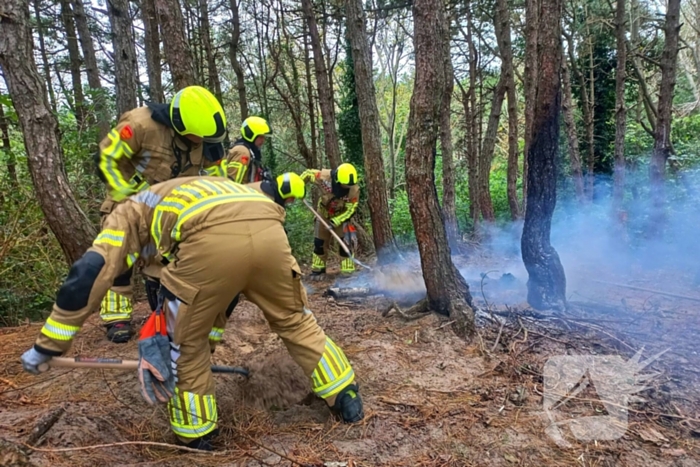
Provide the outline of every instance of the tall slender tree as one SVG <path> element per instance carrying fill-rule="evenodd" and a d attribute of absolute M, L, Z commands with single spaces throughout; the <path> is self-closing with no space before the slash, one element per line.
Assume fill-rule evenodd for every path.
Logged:
<path fill-rule="evenodd" d="M 199 0 L 199 6 L 201 30 L 200 33 L 202 40 L 202 44 L 204 48 L 204 52 L 206 57 L 208 85 L 211 90 L 220 102 L 222 102 L 222 91 L 216 57 L 216 52 L 211 39 L 211 30 L 209 16 L 209 5 L 207 0 Z"/>
<path fill-rule="evenodd" d="M 181 9 L 178 0 L 154 0 L 156 10 L 162 35 L 165 56 L 170 68 L 173 84 L 177 91 L 185 87 L 196 84 L 194 62 L 193 56 L 188 43 L 185 32 L 185 24 Z"/>
<path fill-rule="evenodd" d="M 146 61 L 148 80 L 148 95 L 150 99 L 155 102 L 164 102 L 165 99 L 163 91 L 161 61 L 160 38 L 158 19 L 155 7 L 154 0 L 141 0 L 141 16 L 144 26 L 144 46 Z"/>
<path fill-rule="evenodd" d="M 620 221 L 623 221 L 622 210 L 626 168 L 625 153 L 626 113 L 625 98 L 626 64 L 627 66 L 626 54 L 626 23 L 625 0 L 617 0 L 616 5 L 616 20 L 615 20 L 617 55 L 616 78 L 616 104 L 615 118 L 616 122 L 615 145 L 614 185 L 613 192 L 614 208 L 617 212 Z"/>
<path fill-rule="evenodd" d="M 117 110 L 118 115 L 137 107 L 138 71 L 134 38 L 132 32 L 132 21 L 130 13 L 128 0 L 108 0 L 107 4 L 109 17 L 112 30 L 112 39 L 115 75 Z"/>
<path fill-rule="evenodd" d="M 69 57 L 69 67 L 71 75 L 73 111 L 79 128 L 83 129 L 85 122 L 87 109 L 85 103 L 85 99 L 83 91 L 81 73 L 81 59 L 78 42 L 73 10 L 72 11 L 70 0 L 60 0 L 61 14 L 61 19 L 66 35 L 66 41 Z"/>
<path fill-rule="evenodd" d="M 40 13 L 40 4 L 41 0 L 33 0 L 34 13 L 37 26 L 36 27 L 39 45 L 39 50 L 42 61 L 42 65 L 44 77 L 44 83 L 42 83 L 42 89 L 47 95 L 53 111 L 57 112 L 57 103 L 54 90 L 53 88 L 51 70 L 48 59 L 44 36 L 44 22 Z"/>
<path fill-rule="evenodd" d="M 229 45 L 229 55 L 232 67 L 236 76 L 236 87 L 238 92 L 240 109 L 241 116 L 241 120 L 245 120 L 249 115 L 247 95 L 246 92 L 244 71 L 239 61 L 240 41 L 241 34 L 239 8 L 238 0 L 229 0 L 230 7 L 232 15 L 232 20 L 231 33 Z"/>

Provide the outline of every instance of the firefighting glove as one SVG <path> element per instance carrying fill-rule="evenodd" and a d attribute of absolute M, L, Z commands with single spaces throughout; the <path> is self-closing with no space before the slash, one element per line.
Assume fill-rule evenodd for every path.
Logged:
<path fill-rule="evenodd" d="M 39 374 L 40 372 L 38 366 L 43 363 L 48 362 L 53 357 L 42 353 L 37 351 L 34 347 L 32 347 L 24 353 L 21 357 L 22 364 L 25 371 L 34 374 Z"/>
<path fill-rule="evenodd" d="M 145 400 L 150 404 L 154 404 L 158 402 L 168 402 L 173 395 L 175 390 L 175 379 L 171 369 L 170 346 L 168 337 L 160 334 L 139 340 L 139 358 L 138 371 L 142 394 Z"/>
<path fill-rule="evenodd" d="M 300 176 L 304 182 L 308 183 L 313 181 L 317 178 L 320 173 L 320 170 L 313 169 L 309 169 L 305 171 L 300 175 Z"/>
<path fill-rule="evenodd" d="M 364 418 L 363 404 L 359 392 L 359 387 L 355 384 L 351 384 L 342 390 L 337 396 L 335 403 L 331 409 L 334 412 L 339 414 L 345 423 L 356 423 Z"/>

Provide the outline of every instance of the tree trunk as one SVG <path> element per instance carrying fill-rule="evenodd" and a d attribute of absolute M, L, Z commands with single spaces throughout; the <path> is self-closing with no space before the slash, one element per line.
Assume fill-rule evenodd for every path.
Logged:
<path fill-rule="evenodd" d="M 676 71 L 680 24 L 680 0 L 669 0 L 666 17 L 665 28 L 665 41 L 661 59 L 661 79 L 659 87 L 659 96 L 657 110 L 658 116 L 654 136 L 654 148 L 651 159 L 650 170 L 650 177 L 653 193 L 654 204 L 653 221 L 652 228 L 656 231 L 660 230 L 665 220 L 664 210 L 665 204 L 665 191 L 664 186 L 666 175 L 666 164 L 671 151 L 671 132 L 673 95 L 676 81 Z"/>
<path fill-rule="evenodd" d="M 480 204 L 483 219 L 488 222 L 495 222 L 495 217 L 490 189 L 490 172 L 494 155 L 497 135 L 503 103 L 506 91 L 505 75 L 501 74 L 501 76 L 494 92 L 486 133 L 485 133 L 480 154 L 479 168 L 480 172 L 479 177 L 480 188 L 479 191 L 481 199 Z"/>
<path fill-rule="evenodd" d="M 589 29 L 587 27 L 589 43 L 589 78 L 588 83 L 590 90 L 588 96 L 588 118 L 586 123 L 587 137 L 587 143 L 589 151 L 588 155 L 587 186 L 589 199 L 593 200 L 594 196 L 596 151 L 595 150 L 595 93 L 594 70 L 594 59 L 592 41 Z M 583 88 L 585 94 L 585 85 Z"/>
<path fill-rule="evenodd" d="M 229 44 L 229 55 L 232 67 L 236 76 L 236 86 L 239 98 L 239 103 L 241 111 L 241 121 L 245 120 L 249 114 L 247 98 L 246 92 L 244 72 L 238 60 L 238 53 L 240 46 L 240 18 L 239 13 L 238 0 L 230 0 L 230 7 L 232 14 L 232 27 L 231 38 Z"/>
<path fill-rule="evenodd" d="M 221 84 L 218 69 L 216 63 L 216 57 L 214 49 L 212 45 L 211 36 L 208 6 L 207 0 L 199 0 L 200 13 L 201 19 L 201 35 L 207 63 L 208 81 L 209 87 L 220 102 L 223 102 Z"/>
<path fill-rule="evenodd" d="M 9 135 L 9 128 L 8 119 L 5 115 L 4 110 L 4 106 L 0 102 L 0 133 L 2 140 L 2 151 L 6 153 L 6 164 L 8 177 L 13 187 L 18 187 L 18 180 L 16 170 L 16 160 L 11 151 L 11 143 Z"/>
<path fill-rule="evenodd" d="M 196 84 L 193 58 L 185 34 L 185 24 L 178 0 L 154 0 L 155 8 L 158 16 L 163 42 L 165 56 L 169 64 L 175 90 L 178 91 L 188 86 Z"/>
<path fill-rule="evenodd" d="M 583 175 L 582 170 L 577 131 L 574 115 L 574 111 L 572 95 L 571 80 L 568 66 L 565 57 L 562 57 L 562 66 L 561 64 L 563 87 L 563 100 L 562 107 L 566 126 L 571 168 L 577 199 L 581 202 L 585 202 L 585 195 Z"/>
<path fill-rule="evenodd" d="M 393 259 L 398 251 L 394 240 L 388 203 L 382 151 L 379 115 L 374 84 L 370 51 L 366 29 L 366 22 L 361 0 L 346 0 L 346 25 L 352 51 L 352 57 L 354 66 L 355 84 L 361 130 L 368 203 L 370 213 L 374 246 L 380 262 Z"/>
<path fill-rule="evenodd" d="M 528 164 L 527 206 L 521 244 L 523 261 L 529 274 L 528 287 L 528 303 L 536 309 L 563 309 L 566 305 L 566 281 L 564 271 L 557 253 L 550 243 L 551 222 L 556 202 L 557 161 L 558 155 L 560 99 L 561 33 L 561 18 L 562 0 L 540 0 L 540 24 L 548 26 L 539 30 L 536 59 L 529 57 L 527 61 L 538 68 L 535 98 L 530 145 L 527 150 Z"/>
<path fill-rule="evenodd" d="M 0 64 L 17 114 L 24 139 L 29 168 L 32 178 L 36 195 L 48 224 L 59 242 L 67 259 L 71 263 L 79 258 L 90 245 L 94 237 L 94 231 L 70 190 L 63 166 L 58 124 L 47 103 L 41 81 L 32 58 L 32 35 L 29 25 L 28 3 L 23 0 L 4 0 L 0 5 L 0 17 L 3 25 L 0 29 Z"/>
<path fill-rule="evenodd" d="M 137 106 L 138 68 L 132 31 L 132 22 L 129 10 L 129 0 L 108 0 L 107 4 L 112 33 L 112 41 L 114 52 L 117 114 L 121 115 Z"/>
<path fill-rule="evenodd" d="M 536 86 L 538 76 L 537 61 L 537 49 L 540 19 L 539 4 L 539 0 L 526 0 L 525 48 L 525 74 L 523 83 L 525 96 L 525 123 L 524 146 L 523 169 L 522 181 L 523 197 L 523 213 L 527 212 L 527 189 L 529 181 L 528 173 L 530 157 L 528 155 L 528 151 L 531 146 L 534 113 Z"/>
<path fill-rule="evenodd" d="M 106 136 L 110 129 L 110 119 L 106 107 L 106 99 L 105 92 L 102 87 L 97 62 L 94 44 L 90 31 L 87 18 L 82 0 L 72 0 L 72 5 L 85 67 L 89 86 L 93 97 L 93 103 L 95 115 L 95 119 L 98 127 L 98 140 L 102 140 Z"/>
<path fill-rule="evenodd" d="M 428 298 L 429 307 L 436 312 L 450 316 L 458 325 L 458 332 L 467 335 L 474 332 L 474 313 L 471 307 L 471 297 L 468 286 L 453 264 L 435 184 L 434 170 L 435 158 L 433 152 L 437 139 L 445 82 L 444 52 L 441 52 L 447 32 L 443 0 L 414 0 L 413 5 L 415 65 L 416 70 L 414 88 L 411 99 L 406 149 L 406 183 L 410 209 L 417 240 Z"/>
<path fill-rule="evenodd" d="M 68 51 L 73 93 L 74 113 L 79 129 L 83 129 L 85 124 L 86 110 L 85 100 L 82 86 L 81 71 L 81 60 L 73 12 L 70 4 L 70 0 L 60 0 L 61 14 L 61 18 L 66 34 L 66 43 Z"/>
<path fill-rule="evenodd" d="M 141 0 L 141 14 L 144 27 L 144 45 L 146 60 L 149 89 L 148 94 L 151 101 L 161 103 L 165 101 L 162 80 L 162 66 L 160 44 L 160 37 L 158 19 L 155 7 L 154 0 Z"/>
<path fill-rule="evenodd" d="M 626 128 L 625 88 L 626 74 L 626 53 L 625 0 L 617 0 L 616 5 L 616 37 L 617 55 L 616 78 L 616 114 L 615 155 L 613 198 L 613 205 L 619 221 L 623 222 L 625 217 L 622 211 L 623 205 L 626 165 L 624 148 Z"/>
<path fill-rule="evenodd" d="M 330 77 L 328 73 L 326 64 L 323 56 L 322 45 L 311 0 L 302 0 L 301 3 L 308 27 L 311 43 L 317 80 L 317 85 L 323 123 L 324 141 L 325 150 L 330 164 L 333 169 L 340 165 L 341 161 L 339 142 L 335 125 L 335 108 L 330 85 Z"/>
<path fill-rule="evenodd" d="M 306 31 L 306 27 L 304 27 L 304 58 L 308 103 L 309 121 L 311 137 L 311 152 L 313 161 L 310 167 L 315 168 L 321 168 L 318 163 L 317 140 L 316 109 L 312 79 L 311 66 L 311 62 L 309 46 L 309 36 Z M 315 204 L 318 200 L 314 199 Z"/>
<path fill-rule="evenodd" d="M 517 111 L 518 105 L 516 93 L 513 63 L 513 58 L 508 0 L 497 0 L 495 16 L 495 28 L 501 60 L 501 75 L 504 77 L 508 104 L 508 152 L 507 175 L 507 195 L 512 221 L 520 218 L 520 209 L 517 192 L 518 164 L 518 115 Z"/>
<path fill-rule="evenodd" d="M 49 62 L 45 44 L 43 22 L 40 13 L 40 0 L 34 0 L 33 2 L 34 10 L 37 26 L 36 26 L 39 44 L 40 54 L 42 59 L 42 63 L 45 83 L 42 84 L 42 89 L 48 96 L 51 107 L 54 113 L 57 112 L 57 104 L 54 90 L 53 88 Z"/>
<path fill-rule="evenodd" d="M 454 163 L 451 124 L 451 110 L 452 96 L 454 89 L 454 74 L 450 51 L 450 39 L 449 34 L 444 47 L 445 87 L 442 99 L 439 129 L 440 127 L 440 141 L 443 169 L 443 200 L 442 207 L 447 237 L 450 245 L 455 246 L 459 236 L 456 208 L 455 167 Z"/>

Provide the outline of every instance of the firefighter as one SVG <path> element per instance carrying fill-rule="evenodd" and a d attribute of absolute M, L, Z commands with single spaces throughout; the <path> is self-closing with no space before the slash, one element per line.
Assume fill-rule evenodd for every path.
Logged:
<path fill-rule="evenodd" d="M 150 103 L 125 113 L 121 116 L 117 125 L 100 144 L 100 149 L 97 155 L 100 176 L 108 187 L 108 195 L 101 207 L 102 221 L 124 199 L 157 183 L 181 176 L 206 175 L 225 176 L 223 141 L 226 135 L 226 119 L 221 105 L 210 92 L 200 86 L 189 86 L 177 92 L 169 104 Z M 100 315 L 106 327 L 108 340 L 118 343 L 125 343 L 131 338 L 132 288 L 131 283 L 132 267 L 116 279 L 114 285 L 106 294 L 100 305 Z M 147 282 L 148 302 L 153 302 L 153 285 Z"/>
<path fill-rule="evenodd" d="M 240 291 L 261 309 L 272 330 L 282 339 L 291 356 L 310 378 L 313 391 L 349 424 L 365 417 L 353 369 L 340 347 L 320 328 L 310 310 L 301 280 L 301 270 L 293 256 L 283 228 L 285 210 L 260 192 L 222 177 L 186 177 L 165 182 L 151 187 L 119 204 L 107 218 L 92 246 L 72 267 L 66 280 L 58 292 L 55 304 L 35 343 L 21 358 L 25 370 L 36 374 L 41 364 L 65 353 L 88 316 L 110 287 L 114 279 L 125 272 L 138 257 L 152 258 L 165 264 L 160 274 L 162 303 L 157 310 L 165 316 L 165 348 L 150 337 L 142 335 L 139 344 L 139 377 L 142 395 L 149 402 L 167 402 L 172 430 L 182 444 L 198 449 L 211 450 L 211 440 L 218 433 L 215 385 L 210 368 L 210 335 L 223 331 L 226 307 Z"/>
<path fill-rule="evenodd" d="M 237 183 L 246 184 L 260 182 L 266 179 L 272 180 L 270 173 L 262 164 L 262 157 L 260 149 L 265 141 L 265 137 L 271 134 L 272 132 L 266 120 L 260 117 L 252 116 L 243 121 L 241 128 L 241 138 L 235 141 L 232 148 L 228 151 L 227 160 L 227 176 Z"/>
<path fill-rule="evenodd" d="M 317 209 L 319 213 L 334 230 L 337 235 L 342 238 L 352 234 L 354 230 L 349 223 L 357 208 L 359 200 L 359 191 L 357 171 L 351 163 L 343 163 L 334 170 L 320 170 L 310 169 L 305 171 L 301 176 L 306 182 L 315 182 L 322 192 Z M 331 233 L 316 219 L 315 227 L 314 250 L 312 264 L 312 277 L 321 278 L 326 272 L 326 262 Z M 340 248 L 341 264 L 341 274 L 352 274 L 355 269 L 353 262 L 344 249 Z"/>

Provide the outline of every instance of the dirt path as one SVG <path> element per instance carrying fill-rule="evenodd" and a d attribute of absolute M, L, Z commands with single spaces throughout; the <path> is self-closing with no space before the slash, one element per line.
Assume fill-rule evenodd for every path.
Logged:
<path fill-rule="evenodd" d="M 164 407 L 151 408 L 141 399 L 135 374 L 104 371 L 54 370 L 38 378 L 22 372 L 18 359 L 39 332 L 39 325 L 0 329 L 0 439 L 20 447 L 38 420 L 59 405 L 66 411 L 40 442 L 29 458 L 0 445 L 0 465 L 209 465 L 246 466 L 273 465 L 356 466 L 571 466 L 700 466 L 700 417 L 697 355 L 682 352 L 685 364 L 678 361 L 680 344 L 673 358 L 662 357 L 648 368 L 659 375 L 639 394 L 647 401 L 630 403 L 628 428 L 621 440 L 578 442 L 566 428 L 561 430 L 572 447 L 559 447 L 545 431 L 549 423 L 543 411 L 543 369 L 549 356 L 589 354 L 621 355 L 627 361 L 641 345 L 634 335 L 644 326 L 658 326 L 659 343 L 643 352 L 646 359 L 674 333 L 690 338 L 688 323 L 699 320 L 697 311 L 680 305 L 674 311 L 616 315 L 615 320 L 625 322 L 630 334 L 620 338 L 621 326 L 606 324 L 601 307 L 574 307 L 565 317 L 534 316 L 522 310 L 507 316 L 479 315 L 479 334 L 469 346 L 454 336 L 446 319 L 432 315 L 407 323 L 397 314 L 381 317 L 382 299 L 365 299 L 357 303 L 339 303 L 313 292 L 309 300 L 320 324 L 344 349 L 357 370 L 367 416 L 360 425 L 347 426 L 332 418 L 323 403 L 309 397 L 309 384 L 290 360 L 278 338 L 271 334 L 257 307 L 243 301 L 227 327 L 223 342 L 213 357 L 214 363 L 248 365 L 257 370 L 257 380 L 246 383 L 239 375 L 216 375 L 222 433 L 217 446 L 225 452 L 214 455 L 189 453 L 152 445 L 122 445 L 64 452 L 59 449 L 138 441 L 173 443 Z M 94 315 L 77 338 L 73 352 L 82 355 L 137 357 L 136 342 L 121 346 L 106 342 Z M 608 408 L 595 401 L 595 393 L 589 388 L 558 410 L 559 419 L 605 414 Z M 292 390 L 280 395 L 280 382 L 292 382 Z M 148 309 L 141 303 L 135 315 L 144 320 Z M 626 300 L 629 311 L 639 306 L 632 296 Z M 508 315 L 506 308 L 495 304 L 496 312 Z M 327 285 L 313 284 L 320 293 Z"/>

